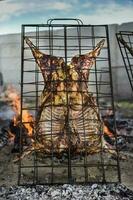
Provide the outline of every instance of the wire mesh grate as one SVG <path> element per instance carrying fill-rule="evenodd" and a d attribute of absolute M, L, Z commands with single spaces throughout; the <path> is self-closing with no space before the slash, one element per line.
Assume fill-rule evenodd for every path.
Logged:
<path fill-rule="evenodd" d="M 120 32 L 116 34 L 117 39 L 119 46 L 122 57 L 125 67 L 128 77 L 129 81 L 132 91 L 133 91 L 133 32 L 127 31 L 120 31 Z"/>
<path fill-rule="evenodd" d="M 33 128 L 31 138 L 31 144 L 26 148 L 23 139 L 23 132 L 21 128 L 20 137 L 20 154 L 18 183 L 22 185 L 25 184 L 44 184 L 77 183 L 100 182 L 120 182 L 119 155 L 117 144 L 117 136 L 115 130 L 115 118 L 113 94 L 109 44 L 108 25 L 84 25 L 79 19 L 74 23 L 57 23 L 56 19 L 52 19 L 46 24 L 22 25 L 22 54 L 21 87 L 21 125 L 29 122 L 23 119 L 24 110 L 28 109 L 34 117 Z M 113 120 L 113 145 L 110 145 L 105 138 L 106 127 L 104 121 L 110 109 L 111 113 L 111 120 Z M 117 159 L 111 159 L 111 155 L 115 155 Z M 26 108 L 25 101 L 30 102 Z M 112 177 L 109 176 L 111 171 Z"/>

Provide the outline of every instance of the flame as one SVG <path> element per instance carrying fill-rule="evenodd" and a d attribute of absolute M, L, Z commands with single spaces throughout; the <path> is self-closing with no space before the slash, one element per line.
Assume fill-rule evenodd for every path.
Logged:
<path fill-rule="evenodd" d="M 25 127 L 28 131 L 28 135 L 31 136 L 32 136 L 33 130 L 33 122 L 34 124 L 33 120 L 33 116 L 26 110 L 25 109 L 22 113 L 22 124 L 23 122 Z M 27 123 L 24 123 L 25 122 Z"/>
<path fill-rule="evenodd" d="M 10 102 L 11 105 L 15 114 L 13 118 L 14 126 L 16 126 L 20 123 L 21 109 L 21 100 L 20 96 L 16 90 L 16 89 L 11 86 L 10 85 L 7 89 L 6 94 L 6 96 Z M 29 112 L 28 110 L 23 110 L 22 113 L 22 122 L 25 127 L 27 130 L 28 135 L 31 136 L 32 136 L 33 128 L 33 124 L 34 122 L 33 117 Z"/>
<path fill-rule="evenodd" d="M 103 130 L 104 134 L 109 136 L 109 138 L 114 138 L 114 135 L 104 123 Z"/>
<path fill-rule="evenodd" d="M 107 109 L 105 115 L 106 113 L 105 117 L 106 116 L 103 121 L 104 122 L 103 126 L 103 130 L 104 134 L 108 136 L 109 138 L 114 139 L 115 138 L 114 133 L 110 130 L 109 126 L 110 127 L 108 123 L 108 117 L 112 116 L 113 115 L 113 111 L 112 108 L 109 108 Z"/>

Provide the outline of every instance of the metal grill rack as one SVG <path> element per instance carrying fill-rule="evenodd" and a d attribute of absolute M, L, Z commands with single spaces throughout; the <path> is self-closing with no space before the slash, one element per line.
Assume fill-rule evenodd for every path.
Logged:
<path fill-rule="evenodd" d="M 94 153 L 92 154 L 87 152 L 87 146 L 85 142 L 83 147 L 76 154 L 74 148 L 71 144 L 72 136 L 72 131 L 70 127 L 70 121 L 74 121 L 69 116 L 70 107 L 68 100 L 65 106 L 66 110 L 64 124 L 65 122 L 65 128 L 68 141 L 68 147 L 65 152 L 56 154 L 53 146 L 50 147 L 50 151 L 46 153 L 44 144 L 44 153 L 39 151 L 36 149 L 29 155 L 19 160 L 18 181 L 18 185 L 33 184 L 52 184 L 75 183 L 112 182 L 116 182 L 120 181 L 119 154 L 117 146 L 117 137 L 115 131 L 115 117 L 113 93 L 109 42 L 108 27 L 107 25 L 84 25 L 81 20 L 75 19 L 49 19 L 46 24 L 28 24 L 22 25 L 22 36 L 21 85 L 21 125 L 29 122 L 22 120 L 22 116 L 25 109 L 28 109 L 34 117 L 34 129 L 33 127 L 34 144 L 37 144 L 39 135 L 37 127 L 38 125 L 38 120 L 37 118 L 40 106 L 39 98 L 46 84 L 43 79 L 42 74 L 31 52 L 31 48 L 26 44 L 25 39 L 28 38 L 33 43 L 35 48 L 44 53 L 53 56 L 58 56 L 63 58 L 65 63 L 65 71 L 67 75 L 67 65 L 75 55 L 79 54 L 79 55 L 87 53 L 94 49 L 97 43 L 104 39 L 105 41 L 104 45 L 100 53 L 91 69 L 89 69 L 89 78 L 86 84 L 88 85 L 88 93 L 91 99 L 95 99 L 95 107 L 98 111 L 99 116 L 101 121 L 107 117 L 108 119 L 108 112 L 111 111 L 111 119 L 113 122 L 113 129 L 115 141 L 112 147 L 108 146 L 109 149 L 115 152 L 116 159 L 112 159 L 109 152 L 105 152 L 105 148 L 103 144 L 103 127 L 99 128 L 98 133 L 100 137 L 100 144 L 101 144 L 99 153 Z M 55 106 L 50 102 L 49 107 L 51 114 L 50 122 L 51 126 L 51 143 L 54 136 L 52 129 L 52 125 L 55 119 L 52 118 L 52 112 Z M 21 127 L 20 140 L 20 156 L 22 155 L 25 148 L 23 142 L 23 130 Z M 87 140 L 85 124 L 81 124 L 84 134 L 84 138 Z M 51 79 L 50 88 L 51 95 L 54 95 Z M 66 78 L 62 80 L 63 84 L 68 84 L 69 80 Z M 30 102 L 29 106 L 25 108 L 25 101 Z M 80 81 L 76 80 L 78 84 L 82 84 L 83 80 L 81 78 Z M 65 92 L 68 98 L 69 92 L 67 88 Z M 94 117 L 90 117 L 90 122 Z M 82 116 L 84 122 L 84 113 Z M 80 95 L 84 95 L 82 91 Z M 82 150 L 84 147 L 84 153 Z"/>
<path fill-rule="evenodd" d="M 117 39 L 119 46 L 122 57 L 125 67 L 128 77 L 132 91 L 133 91 L 133 32 L 129 31 L 120 31 L 120 32 L 116 34 Z"/>

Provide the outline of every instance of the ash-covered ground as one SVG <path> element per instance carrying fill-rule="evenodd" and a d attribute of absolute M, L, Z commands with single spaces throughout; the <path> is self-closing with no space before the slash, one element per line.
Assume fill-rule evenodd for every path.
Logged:
<path fill-rule="evenodd" d="M 124 185 L 116 184 L 106 184 L 102 185 L 98 184 L 88 185 L 75 185 L 63 184 L 65 185 L 51 186 L 44 186 L 38 185 L 34 187 L 21 187 L 23 186 L 17 187 L 18 186 L 9 187 L 8 189 L 4 187 L 0 187 L 0 200 L 4 200 L 8 199 L 13 200 L 64 200 L 132 200 L 133 198 L 133 192 L 125 187 Z"/>

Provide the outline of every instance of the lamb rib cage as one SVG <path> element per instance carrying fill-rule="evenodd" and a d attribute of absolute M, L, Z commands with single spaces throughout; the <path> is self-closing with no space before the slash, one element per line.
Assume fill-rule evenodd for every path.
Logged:
<path fill-rule="evenodd" d="M 90 112 L 92 117 L 87 118 L 87 123 L 96 124 L 103 123 L 102 119 L 106 117 L 107 111 L 111 110 L 114 124 L 113 128 L 115 133 L 115 120 L 112 78 L 109 45 L 108 25 L 84 25 L 81 20 L 75 19 L 75 24 L 71 23 L 59 24 L 55 23 L 60 20 L 63 22 L 69 22 L 73 19 L 51 19 L 45 24 L 30 24 L 22 25 L 22 39 L 21 82 L 21 124 L 27 123 L 26 121 L 22 121 L 23 110 L 25 110 L 24 104 L 24 100 L 32 101 L 31 105 L 27 108 L 33 115 L 35 120 L 34 124 L 33 133 L 34 143 L 35 145 L 33 153 L 29 157 L 25 157 L 19 161 L 18 180 L 18 185 L 33 184 L 56 184 L 65 183 L 112 182 L 116 182 L 120 181 L 119 155 L 117 147 L 117 139 L 116 134 L 114 134 L 115 144 L 110 151 L 116 151 L 117 159 L 112 161 L 111 163 L 105 159 L 105 148 L 103 140 L 103 128 L 100 124 L 99 135 L 94 132 L 89 135 L 87 135 L 86 120 L 84 116 L 84 112 Z M 62 104 L 56 105 L 56 100 L 53 104 L 53 96 L 55 100 L 55 87 L 56 81 L 48 79 L 46 83 L 43 79 L 43 71 L 41 75 L 42 68 L 39 69 L 37 62 L 42 62 L 39 56 L 38 61 L 33 58 L 37 56 L 33 54 L 33 46 L 39 51 L 47 55 L 54 56 L 58 56 L 64 59 L 63 72 L 67 78 L 61 79 L 60 84 L 65 85 L 65 89 L 56 93 L 59 94 L 64 92 L 66 96 L 66 104 L 62 106 Z M 90 79 L 84 79 L 82 78 L 70 81 L 70 77 L 72 58 L 77 55 L 85 55 L 96 48 L 96 44 L 103 40 L 105 41 L 100 53 L 96 59 L 92 54 L 90 58 L 94 60 L 93 65 L 89 71 L 86 70 Z M 76 95 L 81 94 L 81 100 L 82 112 L 79 114 L 83 116 L 81 121 L 74 124 L 74 119 L 71 114 L 72 110 L 70 107 L 73 92 Z M 53 133 L 53 124 L 56 122 L 60 123 L 64 120 L 64 127 L 61 140 L 66 142 L 67 147 L 61 147 L 58 137 L 56 141 L 58 148 L 53 145 L 56 134 Z M 76 82 L 78 86 L 84 84 L 89 90 L 87 93 L 90 104 L 94 106 L 84 110 L 84 98 L 85 92 L 81 91 L 76 93 L 70 89 L 70 85 L 75 85 Z M 42 102 L 46 96 L 48 100 L 47 109 L 45 102 L 43 109 L 44 114 L 41 114 L 38 122 L 38 115 L 40 107 L 40 101 Z M 63 116 L 57 120 L 57 116 L 52 117 L 55 109 L 56 116 L 57 114 L 58 108 L 66 108 L 64 118 L 63 120 Z M 43 122 L 45 127 L 50 124 L 51 129 L 49 134 L 45 134 L 44 138 L 42 132 L 39 132 L 38 126 L 42 128 L 43 126 Z M 22 155 L 24 147 L 22 142 L 23 136 L 21 129 L 20 138 L 20 155 Z M 115 180 L 110 180 L 108 177 L 109 170 L 112 170 L 116 176 Z M 99 153 L 91 155 L 92 152 L 98 151 L 96 141 L 100 141 L 99 145 L 100 147 Z M 90 147 L 91 150 L 88 150 L 89 139 L 94 143 L 94 148 Z M 46 144 L 46 147 L 43 142 L 45 137 L 45 141 L 51 141 L 51 145 Z M 49 119 L 46 119 L 46 110 L 50 111 Z M 43 144 L 38 153 L 37 146 L 39 143 Z M 29 178 L 25 181 L 23 177 L 24 174 L 28 174 Z M 52 69 L 51 60 L 50 61 L 50 74 L 52 74 L 54 69 Z M 51 96 L 47 95 L 48 83 L 50 85 L 49 92 Z M 78 144 L 78 136 L 82 147 Z M 78 127 L 74 134 L 74 132 L 76 125 Z M 74 139 L 76 139 L 76 144 L 74 147 Z M 83 124 L 81 128 L 78 124 Z M 104 170 L 107 166 L 108 170 Z M 94 170 L 94 174 L 90 173 Z M 60 68 L 58 73 L 61 73 Z M 38 99 L 41 95 L 41 100 Z M 73 110 L 78 108 L 76 106 Z M 84 129 L 82 131 L 77 129 Z M 83 132 L 81 136 L 80 131 Z M 101 139 L 95 139 L 99 137 Z M 74 111 L 75 116 L 76 111 Z"/>

